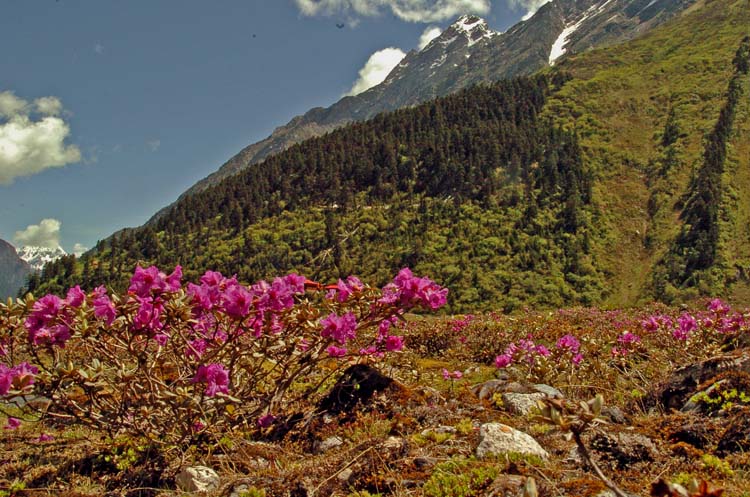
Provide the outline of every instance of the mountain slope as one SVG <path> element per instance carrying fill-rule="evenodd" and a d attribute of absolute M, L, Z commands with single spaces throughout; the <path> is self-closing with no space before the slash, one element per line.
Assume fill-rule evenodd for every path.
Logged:
<path fill-rule="evenodd" d="M 739 297 L 748 294 L 750 239 L 747 230 L 748 208 L 742 200 L 750 195 L 747 78 L 736 69 L 747 62 L 747 52 L 738 51 L 750 23 L 750 5 L 744 0 L 715 0 L 696 3 L 689 11 L 643 37 L 617 47 L 595 50 L 559 61 L 543 75 L 474 88 L 412 108 L 385 114 L 294 146 L 202 192 L 183 199 L 157 223 L 113 238 L 83 258 L 69 279 L 47 278 L 42 287 L 59 290 L 74 281 L 123 287 L 136 261 L 168 267 L 182 262 L 190 279 L 210 267 L 249 281 L 292 270 L 326 281 L 353 272 L 378 284 L 406 264 L 450 287 L 452 311 L 505 307 L 606 303 L 630 304 L 656 295 L 671 300 L 710 292 Z M 659 268 L 686 228 L 686 211 L 709 144 L 723 109 L 737 91 L 731 132 L 726 134 L 726 155 L 720 190 L 716 263 L 709 268 L 721 277 L 662 284 Z"/>
<path fill-rule="evenodd" d="M 15 248 L 4 240 L 0 240 L 0 300 L 4 300 L 10 297 L 15 297 L 21 287 L 25 284 L 27 276 L 32 272 L 32 268 L 18 256 Z"/>
<path fill-rule="evenodd" d="M 267 138 L 245 148 L 216 171 L 187 190 L 180 198 L 199 192 L 248 167 L 303 140 L 326 133 L 350 122 L 366 120 L 379 113 L 417 104 L 433 98 L 449 94 L 479 83 L 495 81 L 514 76 L 531 74 L 549 63 L 554 50 L 558 55 L 582 52 L 592 47 L 610 45 L 636 37 L 673 17 L 695 1 L 689 0 L 553 0 L 539 9 L 529 20 L 520 22 L 504 33 L 493 33 L 485 21 L 475 16 L 463 16 L 420 51 L 411 50 L 382 83 L 358 95 L 345 97 L 328 108 L 315 108 L 279 127 Z M 165 212 L 166 208 L 153 216 L 151 223 Z M 566 38 L 561 36 L 564 32 L 570 35 Z"/>

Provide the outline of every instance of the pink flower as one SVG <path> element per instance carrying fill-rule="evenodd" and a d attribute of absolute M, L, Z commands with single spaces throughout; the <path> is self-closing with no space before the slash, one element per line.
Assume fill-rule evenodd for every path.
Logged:
<path fill-rule="evenodd" d="M 55 439 L 54 436 L 44 433 L 43 433 L 37 438 L 37 442 L 41 442 L 40 443 L 52 441 Z"/>
<path fill-rule="evenodd" d="M 320 335 L 324 338 L 332 338 L 343 345 L 349 340 L 356 338 L 356 328 L 357 324 L 355 315 L 350 312 L 340 317 L 333 313 L 319 322 L 324 327 Z"/>
<path fill-rule="evenodd" d="M 277 418 L 272 414 L 269 413 L 262 416 L 257 420 L 258 426 L 262 428 L 266 428 L 270 426 L 274 423 Z"/>
<path fill-rule="evenodd" d="M 19 419 L 12 417 L 8 417 L 7 422 L 7 423 L 4 427 L 5 430 L 14 430 L 18 428 L 21 424 L 21 422 Z"/>
<path fill-rule="evenodd" d="M 720 315 L 726 314 L 730 310 L 730 306 L 722 301 L 720 298 L 716 298 L 709 301 L 708 309 L 713 312 Z"/>
<path fill-rule="evenodd" d="M 244 287 L 245 286 L 237 285 L 226 290 L 223 295 L 223 302 L 226 313 L 231 317 L 238 318 L 246 317 L 249 313 L 250 307 L 253 301 L 253 294 Z"/>
<path fill-rule="evenodd" d="M 224 368 L 221 364 L 214 363 L 212 364 L 199 366 L 195 376 L 192 380 L 193 383 L 206 383 L 205 394 L 211 398 L 220 392 L 228 395 L 228 389 L 229 377 L 228 370 Z"/>
<path fill-rule="evenodd" d="M 559 349 L 565 349 L 569 351 L 574 354 L 578 352 L 580 348 L 580 343 L 578 339 L 574 336 L 570 334 L 566 334 L 557 341 L 556 346 Z"/>
<path fill-rule="evenodd" d="M 331 345 L 326 350 L 329 356 L 332 357 L 342 357 L 346 355 L 347 353 L 347 349 Z"/>
<path fill-rule="evenodd" d="M 445 367 L 442 370 L 442 375 L 445 380 L 454 379 L 458 379 L 462 378 L 463 374 L 462 372 L 457 370 L 452 372 L 448 371 Z"/>
<path fill-rule="evenodd" d="M 404 337 L 400 336 L 388 336 L 385 341 L 385 345 L 386 351 L 393 352 L 402 350 L 404 346 Z"/>
<path fill-rule="evenodd" d="M 69 289 L 66 296 L 65 303 L 71 307 L 77 308 L 81 306 L 85 300 L 86 295 L 81 289 L 79 285 L 77 285 Z"/>
<path fill-rule="evenodd" d="M 577 353 L 579 354 L 574 355 L 571 361 L 574 365 L 579 365 L 583 360 L 583 356 L 581 353 Z"/>
<path fill-rule="evenodd" d="M 106 293 L 106 289 L 102 286 L 101 286 L 94 290 L 95 297 L 92 304 L 94 308 L 94 313 L 97 318 L 104 320 L 107 326 L 110 326 L 116 317 L 116 310 Z"/>
<path fill-rule="evenodd" d="M 655 316 L 651 316 L 641 322 L 643 329 L 648 332 L 656 332 L 659 328 L 659 322 Z"/>
<path fill-rule="evenodd" d="M 683 313 L 678 319 L 678 324 L 681 334 L 687 337 L 691 332 L 697 328 L 697 322 L 694 317 L 687 313 Z"/>
<path fill-rule="evenodd" d="M 495 362 L 495 366 L 498 368 L 505 368 L 512 364 L 513 360 L 511 355 L 506 352 L 505 354 L 500 355 L 496 357 Z"/>
<path fill-rule="evenodd" d="M 626 331 L 617 338 L 618 343 L 627 345 L 628 344 L 632 344 L 640 342 L 642 340 L 638 336 Z"/>

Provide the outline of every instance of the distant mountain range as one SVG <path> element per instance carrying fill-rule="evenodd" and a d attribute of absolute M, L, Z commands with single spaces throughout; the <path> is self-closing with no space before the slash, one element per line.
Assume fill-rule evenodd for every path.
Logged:
<path fill-rule="evenodd" d="M 692 4 L 696 0 L 554 0 L 542 6 L 530 19 L 518 23 L 504 33 L 492 32 L 484 20 L 475 16 L 462 16 L 422 49 L 410 51 L 380 84 L 356 96 L 346 96 L 328 108 L 314 108 L 277 129 L 267 138 L 246 147 L 217 170 L 188 189 L 180 198 L 199 192 L 244 169 L 303 140 L 329 132 L 350 122 L 367 120 L 379 113 L 409 106 L 452 93 L 479 83 L 495 81 L 514 76 L 531 74 L 565 56 L 593 48 L 612 45 L 637 37 L 668 20 Z M 168 206 L 157 213 L 149 222 L 153 222 L 166 211 Z"/>
<path fill-rule="evenodd" d="M 41 272 L 45 264 L 54 261 L 67 254 L 61 247 L 53 248 L 30 246 L 25 246 L 17 249 L 9 243 L 0 239 L 0 299 L 5 299 L 9 297 L 15 297 L 20 289 L 26 282 L 27 276 L 34 272 Z"/>

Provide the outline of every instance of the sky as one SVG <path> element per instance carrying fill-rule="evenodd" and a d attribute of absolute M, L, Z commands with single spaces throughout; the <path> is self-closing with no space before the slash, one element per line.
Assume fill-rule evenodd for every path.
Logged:
<path fill-rule="evenodd" d="M 0 149 L 0 238 L 16 245 L 61 246 L 69 252 L 82 252 L 121 228 L 139 226 L 200 179 L 214 171 L 243 148 L 268 136 L 274 129 L 315 106 L 329 106 L 346 94 L 356 94 L 381 81 L 406 52 L 424 45 L 464 12 L 483 16 L 493 30 L 504 31 L 546 0 L 99 0 L 2 0 L 0 7 Z"/>

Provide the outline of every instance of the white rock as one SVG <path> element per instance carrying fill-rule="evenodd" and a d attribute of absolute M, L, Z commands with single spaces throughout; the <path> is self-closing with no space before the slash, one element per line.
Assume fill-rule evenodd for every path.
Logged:
<path fill-rule="evenodd" d="M 205 492 L 218 489 L 220 484 L 220 479 L 217 473 L 211 468 L 203 466 L 185 467 L 176 477 L 176 484 L 180 490 L 188 492 Z"/>
<path fill-rule="evenodd" d="M 537 403 L 548 396 L 544 393 L 531 393 L 527 394 L 521 393 L 502 393 L 502 399 L 504 407 L 510 412 L 517 415 L 528 415 L 533 409 L 537 408 Z"/>
<path fill-rule="evenodd" d="M 480 426 L 480 442 L 476 450 L 477 457 L 481 458 L 491 455 L 499 455 L 507 453 L 515 453 L 535 455 L 545 459 L 550 455 L 529 435 L 504 424 L 498 423 L 487 423 Z"/>
<path fill-rule="evenodd" d="M 344 440 L 337 436 L 332 436 L 327 438 L 318 444 L 317 449 L 318 452 L 323 453 L 340 446 L 344 444 Z"/>

